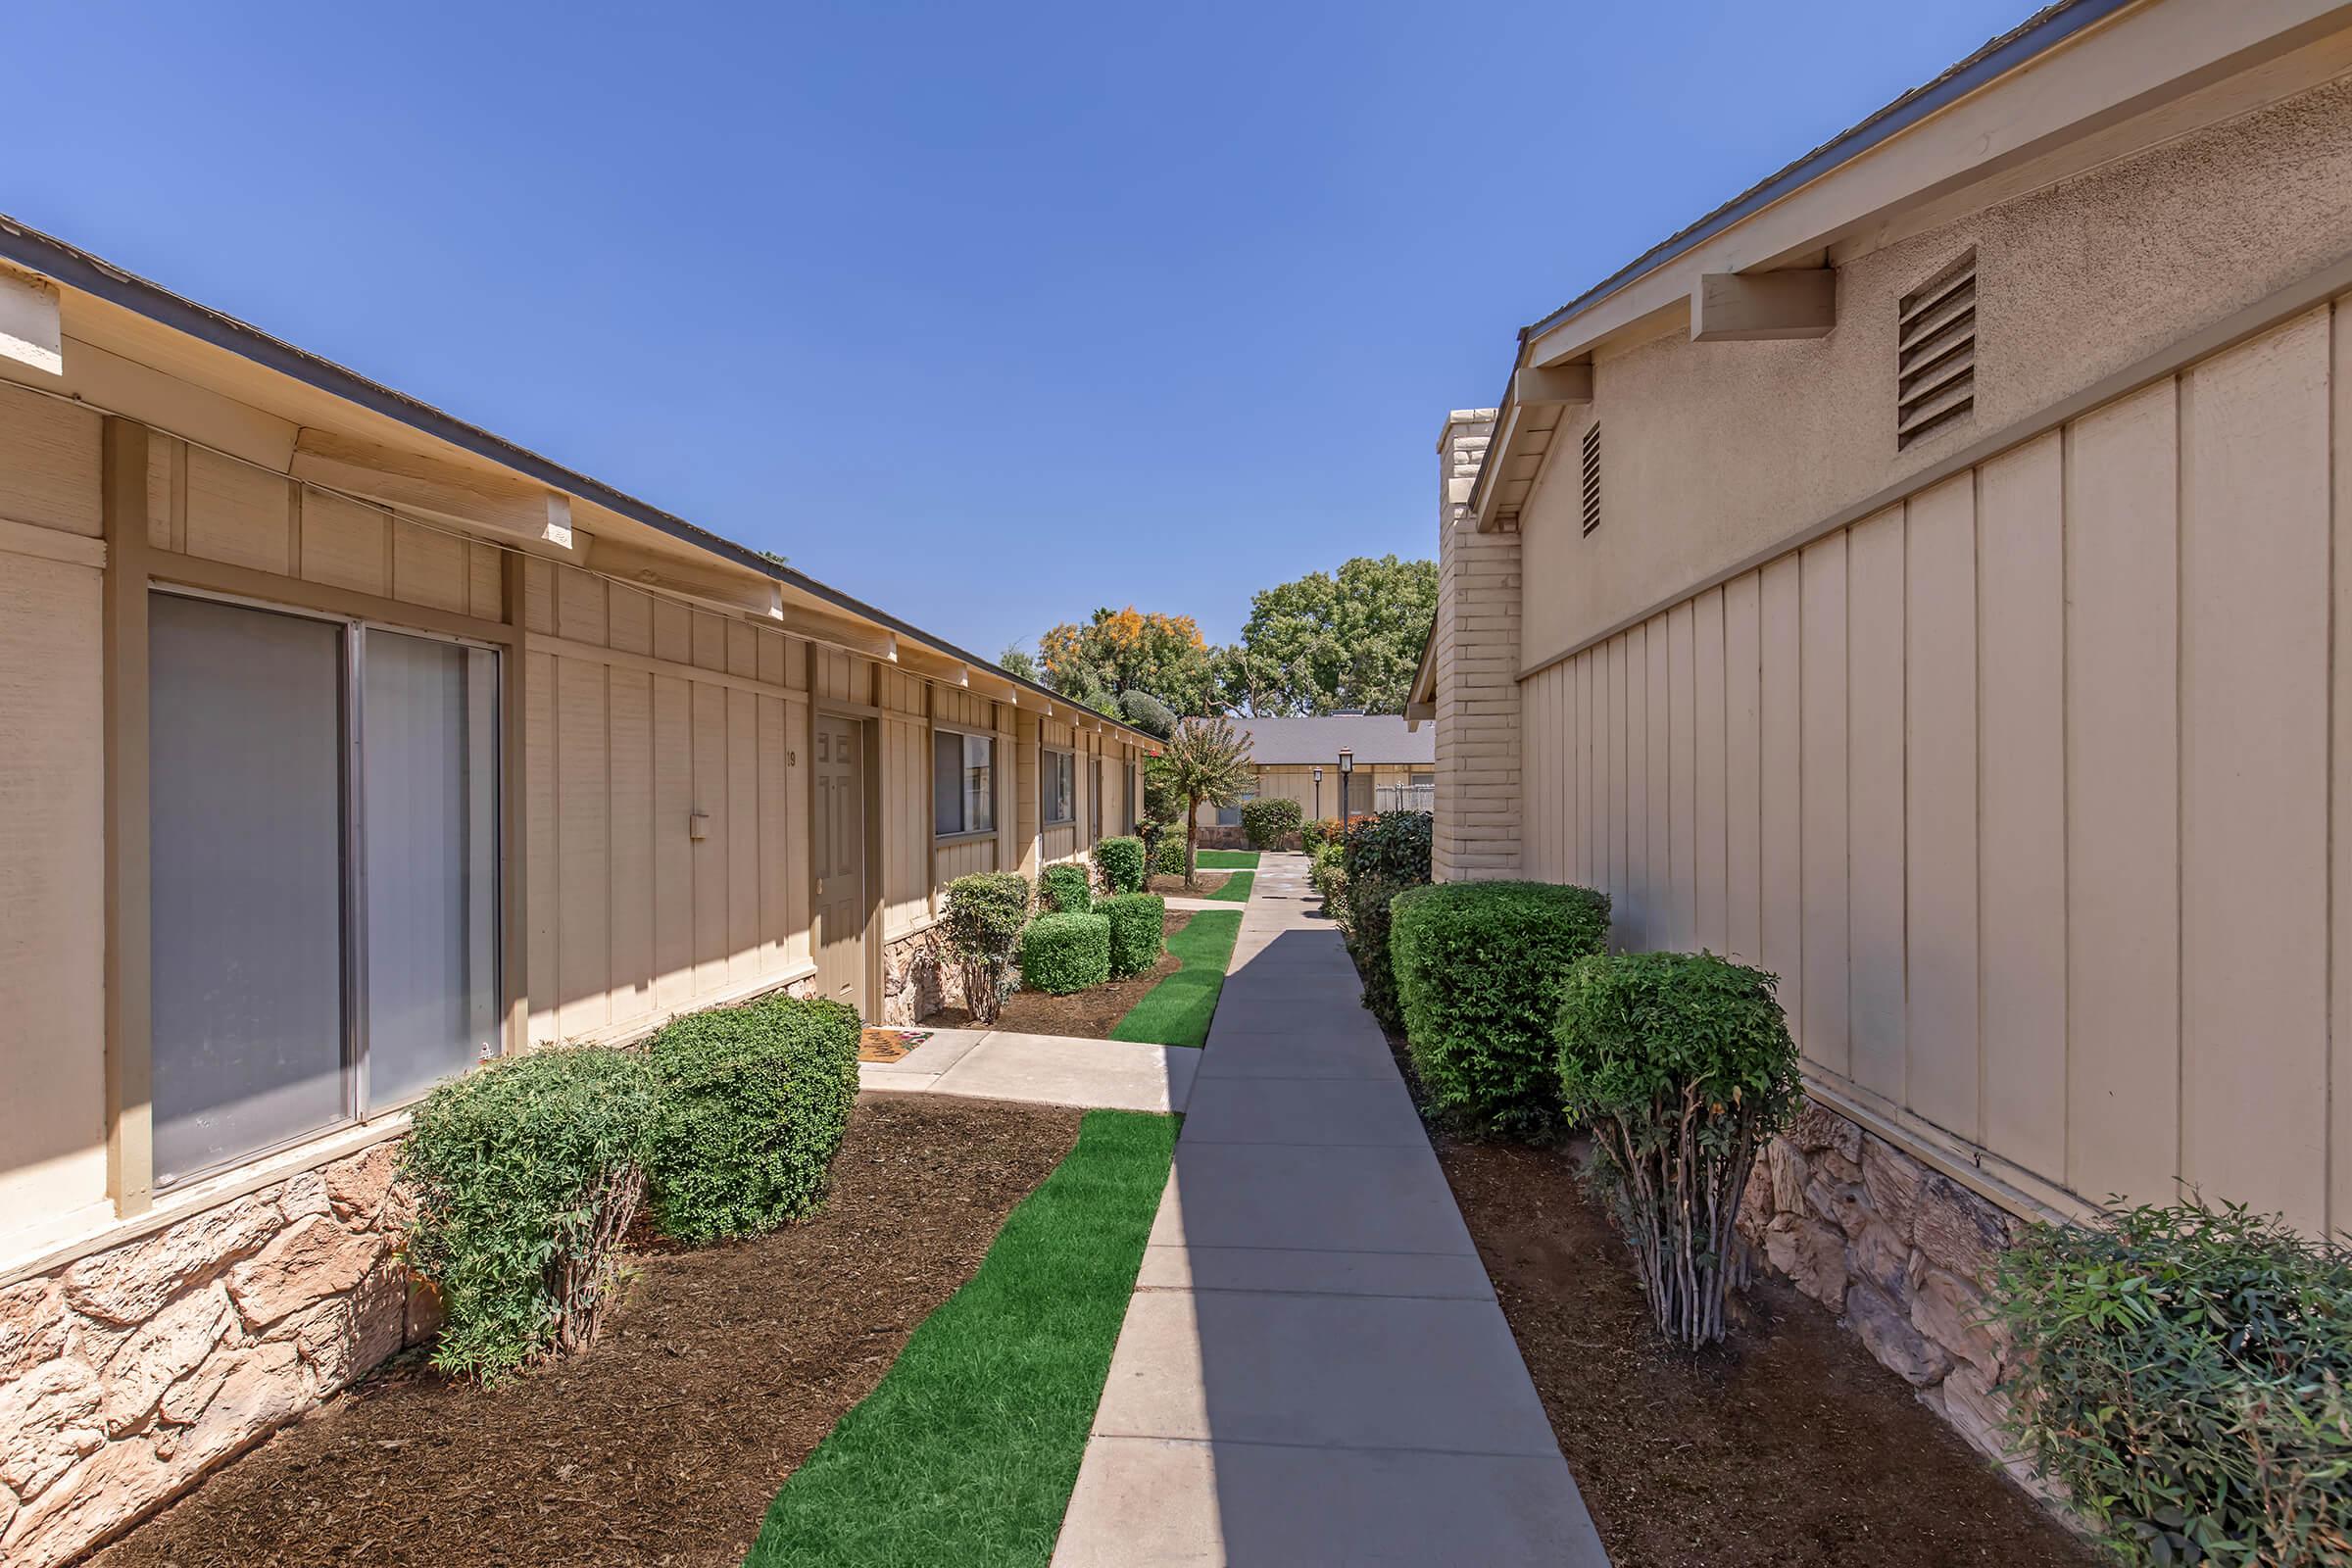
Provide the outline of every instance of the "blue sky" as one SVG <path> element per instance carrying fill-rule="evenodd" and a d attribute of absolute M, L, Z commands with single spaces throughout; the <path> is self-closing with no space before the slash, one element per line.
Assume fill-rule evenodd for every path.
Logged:
<path fill-rule="evenodd" d="M 0 210 L 718 530 L 984 654 L 1106 603 L 1194 614 L 1217 641 L 1239 630 L 1251 590 L 1365 553 L 1432 553 L 1442 414 L 1497 395 L 1517 330 L 1697 215 L 2022 19 L 2034 0 L 1822 0 L 1809 4 L 1282 4 L 129 6 L 27 0 L 13 8 Z"/>

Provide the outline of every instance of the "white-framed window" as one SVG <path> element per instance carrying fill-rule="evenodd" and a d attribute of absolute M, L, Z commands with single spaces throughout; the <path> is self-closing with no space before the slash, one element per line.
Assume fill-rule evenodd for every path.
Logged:
<path fill-rule="evenodd" d="M 1075 818 L 1075 755 L 1069 752 L 1046 751 L 1042 754 L 1041 776 L 1041 814 L 1044 825 L 1059 825 L 1071 823 Z"/>
<path fill-rule="evenodd" d="M 990 736 L 937 728 L 934 733 L 934 835 L 948 837 L 993 831 L 995 824 L 995 739 Z"/>
<path fill-rule="evenodd" d="M 150 600 L 150 1016 L 154 1170 L 159 1186 L 182 1181 L 409 1101 L 499 1049 L 499 657 L 496 649 L 353 620 L 160 590 Z"/>

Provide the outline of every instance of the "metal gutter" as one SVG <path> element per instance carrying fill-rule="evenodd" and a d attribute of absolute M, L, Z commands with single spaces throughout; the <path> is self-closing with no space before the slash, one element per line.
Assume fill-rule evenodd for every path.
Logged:
<path fill-rule="evenodd" d="M 1930 81 L 1910 91 L 1655 246 L 1526 329 L 1522 340 L 1538 335 L 1798 189 L 1893 137 L 1953 103 L 2139 0 L 2057 0 L 2009 31 L 1994 38 Z"/>
<path fill-rule="evenodd" d="M 75 246 L 0 215 L 0 258 L 54 280 L 480 457 L 548 486 L 583 498 L 702 550 L 787 585 L 1067 708 L 1080 709 L 1072 700 L 752 550 L 388 386 L 124 270 Z M 1146 745 L 1158 746 L 1157 739 L 1108 715 L 1097 715 Z"/>

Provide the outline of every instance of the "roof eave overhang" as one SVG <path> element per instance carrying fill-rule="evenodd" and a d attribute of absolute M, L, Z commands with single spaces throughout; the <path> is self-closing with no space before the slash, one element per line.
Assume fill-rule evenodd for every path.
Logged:
<path fill-rule="evenodd" d="M 509 472 L 625 516 L 717 561 L 771 579 L 789 591 L 926 652 L 933 669 L 963 664 L 1001 684 L 1017 704 L 1081 714 L 1146 748 L 1159 745 L 1149 733 L 1077 705 L 1065 697 L 759 553 L 415 398 L 122 270 L 79 248 L 0 215 L 0 259 L 64 288 L 99 300 L 496 465 Z"/>

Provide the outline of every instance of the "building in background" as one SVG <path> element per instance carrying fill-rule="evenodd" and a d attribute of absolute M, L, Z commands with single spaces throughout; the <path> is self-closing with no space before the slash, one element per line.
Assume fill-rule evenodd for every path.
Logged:
<path fill-rule="evenodd" d="M 1524 332 L 1499 405 L 1451 415 L 1441 437 L 1441 605 L 1409 710 L 1437 731 L 1435 862 L 1441 879 L 1524 876 L 1607 890 L 1617 947 L 1726 952 L 1774 971 L 1802 1052 L 1812 1106 L 1749 1193 L 1766 1253 L 1988 1449 L 2001 1348 L 1976 1325 L 1980 1287 L 2018 1216 L 2085 1216 L 2107 1199 L 2241 1200 L 2316 1234 L 2352 1224 L 2352 18 L 2326 4 L 2062 3 L 1648 252 Z"/>
<path fill-rule="evenodd" d="M 1430 810 L 1434 800 L 1435 734 L 1409 728 L 1402 716 L 1344 713 L 1309 717 L 1233 718 L 1234 729 L 1250 738 L 1256 781 L 1251 799 L 1293 799 L 1298 801 L 1306 817 L 1334 817 L 1387 810 Z M 1230 829 L 1234 844 L 1239 844 L 1240 806 L 1221 808 L 1202 806 L 1199 819 L 1203 829 Z"/>
<path fill-rule="evenodd" d="M 837 997 L 872 1017 L 910 1022 L 954 984 L 930 949 L 942 889 L 958 874 L 1070 859 L 1134 823 L 1151 740 L 759 555 L 55 241 L 0 220 L 0 1560 L 45 1565 L 110 1534 L 399 1348 L 418 1330 L 386 1201 L 406 1105 L 485 1058 L 560 1042 L 627 1042 L 682 1012 L 781 990 Z"/>

